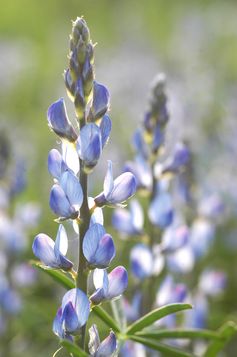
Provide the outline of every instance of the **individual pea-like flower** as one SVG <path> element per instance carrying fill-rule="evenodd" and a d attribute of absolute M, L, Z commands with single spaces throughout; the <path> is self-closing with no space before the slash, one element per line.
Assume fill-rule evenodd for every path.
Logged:
<path fill-rule="evenodd" d="M 149 208 L 148 213 L 149 218 L 151 222 L 152 223 L 157 226 L 158 226 L 163 229 L 171 224 L 173 220 L 174 212 L 171 196 L 167 191 L 163 190 L 162 190 L 157 193 L 155 197 L 152 201 Z"/>
<path fill-rule="evenodd" d="M 215 232 L 215 228 L 213 224 L 209 221 L 205 219 L 196 219 L 193 223 L 191 228 L 190 235 L 190 243 L 196 259 L 197 259 L 205 255 L 214 239 Z"/>
<path fill-rule="evenodd" d="M 143 156 L 139 155 L 137 155 L 134 161 L 130 161 L 126 162 L 124 169 L 124 171 L 126 171 L 130 172 L 135 176 L 137 184 L 137 189 L 141 191 L 146 191 L 150 192 L 152 187 L 152 172 L 151 168 L 149 164 L 144 158 Z"/>
<path fill-rule="evenodd" d="M 180 283 L 175 283 L 173 278 L 171 275 L 167 275 L 161 284 L 157 292 L 156 297 L 156 302 L 157 306 L 162 306 L 167 304 L 183 302 L 187 295 L 187 289 L 185 285 Z"/>
<path fill-rule="evenodd" d="M 115 248 L 113 240 L 111 236 L 107 234 L 104 228 L 101 224 L 96 223 L 91 226 L 87 231 L 84 237 L 82 249 L 83 249 L 83 253 L 85 257 L 88 262 L 90 267 L 95 268 L 104 268 L 108 267 L 115 255 Z"/>
<path fill-rule="evenodd" d="M 81 327 L 85 325 L 88 319 L 90 311 L 90 303 L 88 298 L 86 294 L 81 290 L 77 288 L 73 288 L 66 293 L 63 298 L 61 307 L 58 310 L 55 318 L 53 324 L 53 331 L 59 338 L 63 339 L 67 338 L 70 339 L 71 335 L 77 333 Z"/>
<path fill-rule="evenodd" d="M 186 144 L 179 142 L 181 143 L 176 144 L 173 155 L 166 160 L 162 165 L 161 163 L 161 173 L 164 174 L 169 172 L 172 173 L 176 173 L 189 162 L 190 158 L 190 151 Z"/>
<path fill-rule="evenodd" d="M 95 121 L 103 117 L 104 113 L 105 114 L 109 107 L 109 99 L 110 99 L 108 90 L 107 89 L 104 85 L 97 83 L 99 82 L 94 81 L 93 84 L 93 98 L 92 103 L 88 117 L 89 122 L 90 121 Z"/>
<path fill-rule="evenodd" d="M 43 233 L 38 234 L 35 238 L 32 247 L 34 255 L 46 266 L 56 269 L 70 270 L 73 266 L 72 262 L 66 258 L 66 254 L 68 249 L 68 240 L 66 231 L 63 225 L 59 225 L 57 236 L 55 242 L 47 235 Z"/>
<path fill-rule="evenodd" d="M 50 194 L 50 206 L 53 212 L 60 217 L 59 220 L 68 219 L 74 219 L 78 218 L 79 210 L 82 204 L 83 200 L 83 192 L 80 183 L 75 175 L 71 171 L 67 170 L 62 175 L 60 179 L 59 183 L 53 185 Z"/>
<path fill-rule="evenodd" d="M 61 138 L 65 139 L 71 142 L 75 142 L 77 138 L 77 135 L 67 115 L 64 100 L 65 99 L 61 98 L 50 106 L 47 114 L 49 127 Z"/>
<path fill-rule="evenodd" d="M 115 229 L 119 231 L 121 233 L 127 235 L 137 235 L 142 233 L 144 220 L 143 212 L 141 207 L 138 201 L 136 200 L 131 200 L 130 204 L 129 205 L 129 210 L 120 208 L 117 208 L 114 212 L 112 216 L 112 223 Z"/>
<path fill-rule="evenodd" d="M 66 142 L 62 144 L 62 154 L 56 149 L 51 149 L 48 155 L 48 170 L 56 182 L 59 181 L 63 173 L 70 170 L 76 175 L 79 171 L 79 162 L 77 153 L 75 148 L 73 144 Z"/>
<path fill-rule="evenodd" d="M 103 301 L 110 300 L 119 296 L 124 292 L 127 287 L 128 283 L 128 275 L 126 269 L 121 266 L 114 268 L 108 275 L 106 270 L 102 269 L 95 269 L 93 273 L 93 283 L 96 290 L 91 296 L 90 299 L 94 305 L 99 304 Z"/>
<path fill-rule="evenodd" d="M 227 280 L 226 274 L 222 271 L 212 270 L 209 269 L 202 272 L 199 282 L 199 288 L 205 295 L 210 296 L 215 296 L 221 294 L 224 290 L 226 286 Z"/>
<path fill-rule="evenodd" d="M 152 253 L 150 249 L 147 245 L 141 243 L 136 245 L 132 248 L 130 255 L 131 269 L 133 274 L 137 279 L 142 280 L 152 275 L 153 271 L 153 257 Z"/>
<path fill-rule="evenodd" d="M 97 163 L 101 155 L 103 147 L 104 147 L 108 140 L 109 135 L 111 130 L 111 120 L 106 114 L 102 119 L 99 127 L 94 123 L 89 123 L 84 126 L 80 132 L 77 143 L 77 150 L 80 158 L 83 162 L 84 168 L 85 171 L 90 172 Z"/>
<path fill-rule="evenodd" d="M 104 191 L 94 198 L 96 206 L 101 207 L 105 205 L 110 206 L 123 206 L 124 202 L 135 194 L 136 190 L 136 180 L 133 174 L 129 172 L 126 172 L 117 177 L 115 180 L 113 180 L 112 163 L 109 159 L 108 164 L 108 169 L 105 177 L 104 184 Z"/>
<path fill-rule="evenodd" d="M 181 225 L 177 226 L 171 226 L 167 228 L 164 232 L 162 236 L 161 243 L 161 248 L 162 252 L 166 253 L 170 253 L 174 252 L 178 249 L 183 247 L 188 241 L 189 237 L 189 231 L 187 226 L 185 225 Z"/>
<path fill-rule="evenodd" d="M 108 357 L 112 356 L 115 351 L 116 351 L 117 345 L 116 337 L 113 331 L 110 332 L 109 336 L 105 338 L 101 343 L 100 341 L 99 334 L 97 328 L 98 327 L 94 324 L 90 327 L 89 332 L 90 339 L 88 344 L 90 355 L 92 357 Z"/>

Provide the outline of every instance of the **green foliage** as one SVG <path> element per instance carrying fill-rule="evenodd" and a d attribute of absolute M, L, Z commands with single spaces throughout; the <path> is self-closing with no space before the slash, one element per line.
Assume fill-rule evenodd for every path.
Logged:
<path fill-rule="evenodd" d="M 61 344 L 61 346 L 65 347 L 69 353 L 73 354 L 73 357 L 87 357 L 88 355 L 87 353 L 80 348 L 74 344 L 67 340 L 63 340 L 60 344 Z"/>

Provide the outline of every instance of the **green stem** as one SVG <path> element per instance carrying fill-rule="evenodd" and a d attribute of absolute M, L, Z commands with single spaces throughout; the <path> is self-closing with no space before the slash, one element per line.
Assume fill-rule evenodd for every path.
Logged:
<path fill-rule="evenodd" d="M 80 215 L 79 238 L 79 261 L 77 273 L 76 286 L 87 294 L 87 280 L 88 276 L 87 263 L 85 258 L 83 254 L 82 246 L 84 237 L 89 227 L 90 219 L 90 213 L 88 205 L 88 178 L 87 174 L 83 170 L 83 162 L 84 161 L 80 160 L 80 175 L 79 179 L 83 192 L 83 202 L 80 211 Z M 81 330 L 81 335 L 78 341 L 79 346 L 84 350 L 85 350 L 86 325 L 85 323 Z M 85 119 L 80 119 L 80 130 L 85 124 Z"/>

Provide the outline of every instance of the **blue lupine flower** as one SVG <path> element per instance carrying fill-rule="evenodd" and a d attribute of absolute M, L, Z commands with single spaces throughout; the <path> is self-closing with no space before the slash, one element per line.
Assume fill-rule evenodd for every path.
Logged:
<path fill-rule="evenodd" d="M 50 206 L 53 212 L 57 215 L 62 219 L 69 219 L 67 218 L 76 219 L 78 216 L 79 210 L 81 206 L 83 199 L 83 192 L 80 184 L 77 177 L 70 171 L 65 171 L 61 177 L 59 184 L 56 184 L 52 187 L 50 195 Z"/>
<path fill-rule="evenodd" d="M 62 157 L 62 156 L 58 150 L 56 149 L 51 149 L 48 156 L 48 170 L 52 177 L 58 180 L 59 181 L 63 172 L 65 172 L 68 168 Z"/>
<path fill-rule="evenodd" d="M 117 343 L 115 334 L 114 334 L 112 330 L 107 338 L 105 338 L 100 344 L 100 340 L 97 328 L 95 324 L 94 323 L 89 330 L 89 334 L 90 338 L 89 343 L 89 348 L 90 356 L 93 357 L 108 357 L 112 356 L 114 352 L 115 352 L 117 347 Z"/>
<path fill-rule="evenodd" d="M 129 206 L 130 210 L 118 208 L 115 210 L 112 216 L 112 223 L 115 229 L 117 229 L 120 233 L 128 235 L 134 235 L 141 234 L 142 232 L 144 220 L 143 212 L 141 207 L 137 200 L 132 200 Z"/>
<path fill-rule="evenodd" d="M 52 268 L 57 269 L 69 270 L 73 267 L 73 263 L 65 257 L 68 249 L 68 240 L 66 231 L 63 225 L 59 225 L 57 236 L 55 243 L 48 235 L 41 233 L 36 236 L 34 240 L 32 248 L 35 255 L 45 265 Z"/>
<path fill-rule="evenodd" d="M 79 156 L 84 162 L 84 165 L 87 170 L 91 170 L 97 163 L 101 155 L 103 147 L 107 143 L 108 139 L 111 129 L 111 121 L 108 116 L 104 116 L 101 121 L 100 127 L 93 123 L 89 123 L 85 125 L 82 129 L 78 138 L 77 144 L 77 148 Z"/>
<path fill-rule="evenodd" d="M 151 203 L 148 211 L 148 215 L 150 220 L 153 224 L 162 228 L 164 228 L 168 226 L 172 223 L 173 219 L 174 212 L 173 211 L 173 206 L 171 197 L 169 193 L 165 191 L 162 190 L 158 192 L 158 193 Z"/>
<path fill-rule="evenodd" d="M 226 286 L 227 280 L 226 274 L 224 272 L 215 270 L 206 270 L 204 271 L 203 271 L 200 277 L 199 284 L 199 289 L 206 295 L 211 296 L 215 296 L 221 294 L 224 290 Z"/>
<path fill-rule="evenodd" d="M 123 266 L 119 266 L 114 269 L 108 274 L 107 274 L 106 270 L 100 269 L 95 269 L 93 275 L 93 281 L 96 291 L 92 294 L 90 298 L 93 304 L 99 304 L 105 300 L 110 300 L 121 295 L 127 287 L 128 283 L 128 275 L 126 270 Z"/>
<path fill-rule="evenodd" d="M 88 298 L 86 294 L 80 289 L 75 288 L 68 291 L 64 296 L 62 300 L 62 304 L 58 311 L 53 324 L 53 330 L 56 335 L 62 339 L 66 338 L 70 338 L 70 334 L 77 333 L 82 326 L 84 326 L 88 319 L 90 311 L 90 303 Z"/>
<path fill-rule="evenodd" d="M 137 183 L 137 189 L 151 191 L 153 178 L 152 177 L 152 171 L 150 166 L 148 162 L 141 155 L 137 155 L 139 156 L 136 156 L 135 161 L 130 161 L 126 162 L 124 169 L 124 171 L 126 171 L 130 172 L 135 176 Z"/>
<path fill-rule="evenodd" d="M 186 166 L 190 159 L 190 151 L 188 147 L 183 143 L 179 143 L 177 144 L 176 144 L 173 155 L 165 161 L 162 165 L 162 173 L 171 172 L 177 172 L 181 167 Z"/>
<path fill-rule="evenodd" d="M 95 197 L 95 202 L 98 207 L 101 207 L 105 205 L 112 206 L 119 206 L 135 194 L 136 188 L 136 180 L 133 174 L 126 172 L 119 176 L 113 181 L 112 163 L 109 159 L 108 164 L 108 169 L 105 177 L 104 184 L 104 190 L 102 193 Z"/>
<path fill-rule="evenodd" d="M 60 137 L 68 140 L 72 142 L 76 141 L 77 137 L 77 135 L 71 123 L 68 118 L 66 111 L 65 103 L 63 98 L 61 98 L 50 106 L 47 114 L 49 127 Z"/>
<path fill-rule="evenodd" d="M 179 249 L 178 249 L 173 253 L 168 255 L 167 258 L 167 265 L 170 271 L 174 273 L 186 274 L 191 272 L 194 266 L 195 262 L 195 256 L 192 248 L 190 244 L 185 244 L 184 246 Z"/>
<path fill-rule="evenodd" d="M 101 224 L 96 223 L 91 226 L 86 233 L 83 240 L 83 253 L 90 266 L 98 268 L 104 268 L 108 267 L 111 261 L 115 255 L 115 248 L 113 240 L 111 236 L 107 234 L 104 228 Z"/>
<path fill-rule="evenodd" d="M 99 82 L 94 81 L 93 86 L 93 99 L 88 118 L 91 121 L 95 121 L 100 118 L 105 114 L 109 107 L 109 93 L 107 89 L 104 85 L 97 83 Z"/>
<path fill-rule="evenodd" d="M 165 253 L 169 253 L 173 252 L 182 247 L 188 242 L 189 236 L 189 232 L 188 227 L 184 225 L 179 225 L 181 226 L 171 226 L 167 228 L 164 232 L 162 236 L 161 245 L 161 250 Z"/>
<path fill-rule="evenodd" d="M 141 292 L 136 292 L 133 296 L 131 304 L 126 298 L 123 298 L 123 301 L 124 309 L 127 320 L 131 322 L 136 320 L 140 317 L 141 305 L 142 300 L 142 296 Z"/>
<path fill-rule="evenodd" d="M 136 244 L 132 249 L 130 255 L 131 268 L 132 272 L 137 279 L 142 280 L 152 275 L 153 269 L 153 258 L 152 253 L 148 246 L 144 244 Z"/>
<path fill-rule="evenodd" d="M 193 251 L 197 259 L 204 255 L 208 250 L 210 246 L 213 241 L 215 232 L 215 228 L 213 224 L 207 220 L 205 219 L 196 219 L 193 223 L 190 234 L 190 243 Z"/>
<path fill-rule="evenodd" d="M 176 303 L 183 302 L 187 295 L 187 289 L 185 285 L 183 284 L 177 284 L 175 283 L 173 278 L 171 275 L 167 275 L 166 277 L 161 284 L 157 292 L 156 298 L 156 302 L 157 306 L 161 306 L 172 303 Z"/>

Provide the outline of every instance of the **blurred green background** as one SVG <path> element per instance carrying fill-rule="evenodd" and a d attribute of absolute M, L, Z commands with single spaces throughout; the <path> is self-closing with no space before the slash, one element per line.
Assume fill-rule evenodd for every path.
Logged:
<path fill-rule="evenodd" d="M 210 319 L 210 327 L 216 328 L 227 318 L 236 319 L 237 273 L 236 255 L 237 245 L 235 220 L 237 207 L 236 173 L 237 131 L 236 121 L 237 109 L 237 46 L 236 1 L 207 0 L 203 1 L 165 0 L 130 1 L 120 0 L 81 1 L 77 0 L 10 0 L 6 1 L 0 0 L 0 126 L 7 130 L 18 151 L 28 161 L 28 184 L 26 192 L 19 197 L 21 201 L 32 200 L 40 202 L 42 209 L 42 217 L 39 229 L 29 237 L 29 246 L 38 230 L 54 235 L 56 226 L 48 206 L 48 195 L 52 181 L 47 172 L 47 156 L 50 149 L 55 146 L 56 137 L 48 130 L 46 116 L 47 106 L 60 97 L 66 97 L 62 74 L 67 65 L 68 37 L 71 30 L 71 20 L 83 14 L 89 26 L 93 41 L 97 42 L 95 63 L 97 80 L 105 84 L 111 92 L 111 116 L 113 123 L 113 133 L 98 170 L 102 183 L 107 157 L 115 161 L 115 173 L 119 172 L 125 159 L 132 157 L 129 141 L 145 110 L 150 82 L 158 72 L 166 72 L 171 116 L 167 137 L 169 147 L 180 138 L 188 138 L 196 157 L 196 172 L 201 191 L 221 193 L 227 204 L 226 222 L 219 232 L 215 249 L 209 257 L 217 267 L 225 269 L 230 276 L 226 296 L 215 302 Z M 56 309 L 55 300 L 60 301 L 61 291 L 55 299 L 55 284 L 39 275 L 39 284 L 25 292 L 25 307 L 20 317 L 11 322 L 13 334 L 10 338 L 14 356 L 51 356 L 57 347 L 57 340 L 51 331 L 51 325 Z M 92 185 L 92 190 L 98 192 L 101 186 Z M 73 115 L 72 105 L 68 102 L 69 112 Z M 227 355 L 233 355 L 233 345 Z"/>

